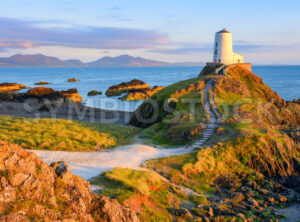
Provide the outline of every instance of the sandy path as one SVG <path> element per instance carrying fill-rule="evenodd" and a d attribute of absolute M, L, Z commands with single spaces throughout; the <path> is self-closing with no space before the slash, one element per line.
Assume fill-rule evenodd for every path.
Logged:
<path fill-rule="evenodd" d="M 150 159 L 175 155 L 180 155 L 189 152 L 186 148 L 166 149 L 160 149 L 148 146 L 137 144 L 132 145 L 124 146 L 113 149 L 111 152 L 74 152 L 52 151 L 46 151 L 30 150 L 37 154 L 40 158 L 48 163 L 64 160 L 68 163 L 73 173 L 85 179 L 89 179 L 100 174 L 105 170 L 106 171 L 112 169 L 116 167 L 126 167 L 134 169 L 140 169 L 140 165 L 145 161 Z"/>

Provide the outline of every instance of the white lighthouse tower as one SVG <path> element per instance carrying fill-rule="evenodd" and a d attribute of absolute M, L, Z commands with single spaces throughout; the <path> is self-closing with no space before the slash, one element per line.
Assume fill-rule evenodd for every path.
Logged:
<path fill-rule="evenodd" d="M 215 34 L 215 38 L 213 56 L 213 63 L 221 63 L 226 65 L 238 63 L 244 63 L 244 57 L 241 55 L 233 52 L 232 41 L 232 35 L 228 30 L 224 29 Z"/>

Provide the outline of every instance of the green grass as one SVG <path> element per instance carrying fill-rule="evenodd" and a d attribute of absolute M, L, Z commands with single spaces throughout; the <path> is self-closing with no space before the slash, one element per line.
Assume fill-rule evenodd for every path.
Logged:
<path fill-rule="evenodd" d="M 51 150 L 74 151 L 92 151 L 96 149 L 105 149 L 120 145 L 132 143 L 134 135 L 139 131 L 136 128 L 117 125 L 115 124 L 93 123 L 82 123 L 75 121 L 57 119 L 53 120 L 49 119 L 38 119 L 1 116 L 0 119 L 0 140 L 18 144 L 27 149 Z"/>
<path fill-rule="evenodd" d="M 167 146 L 172 145 L 178 145 L 190 143 L 194 140 L 201 137 L 202 133 L 201 131 L 193 135 L 191 139 L 187 139 L 182 133 L 184 131 L 188 132 L 196 129 L 200 126 L 199 122 L 204 122 L 208 120 L 202 102 L 203 99 L 202 90 L 198 90 L 192 91 L 186 94 L 184 93 L 177 98 L 173 98 L 176 102 L 176 106 L 175 110 L 171 113 L 167 115 L 159 122 L 154 124 L 147 128 L 142 131 L 141 135 L 151 143 L 165 145 Z M 175 93 L 177 90 L 189 88 L 191 85 L 205 80 L 204 76 L 199 78 L 194 78 L 182 81 L 176 83 L 166 87 L 155 94 L 152 99 L 159 101 L 164 101 L 171 98 L 171 95 Z M 192 113 L 191 114 L 190 101 L 195 102 L 196 99 L 198 101 L 195 105 L 196 112 Z M 165 113 L 162 110 L 161 113 Z"/>
<path fill-rule="evenodd" d="M 175 83 L 166 87 L 155 94 L 154 95 L 152 98 L 155 99 L 165 99 L 170 98 L 170 95 L 176 92 L 176 90 L 187 87 L 191 84 L 195 83 L 200 80 L 202 79 L 200 78 L 192 78 L 190 79 L 189 79 Z"/>
<path fill-rule="evenodd" d="M 124 168 L 116 168 L 91 179 L 89 183 L 96 185 L 104 186 L 104 189 L 100 191 L 100 195 L 106 195 L 116 199 L 122 203 L 130 198 L 137 198 L 133 201 L 137 201 L 141 197 L 147 198 L 148 201 L 141 204 L 141 210 L 139 214 L 141 221 L 170 221 L 171 217 L 169 210 L 173 207 L 171 201 L 178 207 L 179 198 L 184 198 L 182 193 L 162 180 L 162 178 L 157 174 L 151 171 L 138 170 L 140 171 Z M 156 209 L 152 209 L 154 205 Z"/>

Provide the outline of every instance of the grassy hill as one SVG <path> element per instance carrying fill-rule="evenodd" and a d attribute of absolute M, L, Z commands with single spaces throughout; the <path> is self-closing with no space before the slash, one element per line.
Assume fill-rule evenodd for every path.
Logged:
<path fill-rule="evenodd" d="M 287 217 L 276 210 L 288 207 L 299 200 L 300 182 L 300 136 L 297 130 L 300 126 L 300 107 L 297 103 L 284 101 L 280 96 L 263 83 L 261 78 L 237 65 L 229 69 L 225 75 L 217 75 L 213 73 L 173 84 L 156 93 L 152 98 L 141 105 L 131 120 L 131 124 L 144 128 L 141 135 L 157 143 L 174 144 L 181 144 L 190 143 L 199 138 L 210 118 L 205 111 L 203 97 L 203 89 L 210 78 L 215 78 L 213 88 L 210 97 L 214 96 L 218 110 L 223 119 L 214 134 L 203 147 L 199 147 L 188 154 L 147 161 L 144 166 L 152 172 L 124 169 L 115 169 L 96 178 L 91 182 L 97 184 L 104 184 L 105 189 L 101 193 L 115 197 L 128 206 L 136 206 L 136 209 L 143 221 L 274 221 Z M 186 100 L 199 101 L 194 112 Z M 140 120 L 144 119 L 153 120 L 146 122 Z"/>

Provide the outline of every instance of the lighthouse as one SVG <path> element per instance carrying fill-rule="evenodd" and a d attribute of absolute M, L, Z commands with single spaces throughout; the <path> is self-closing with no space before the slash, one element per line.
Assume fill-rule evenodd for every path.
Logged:
<path fill-rule="evenodd" d="M 228 30 L 224 29 L 215 34 L 215 38 L 213 56 L 213 63 L 219 63 L 227 65 L 232 64 L 240 63 L 244 63 L 244 57 L 241 55 L 234 52 L 233 53 L 232 39 L 232 35 Z"/>

